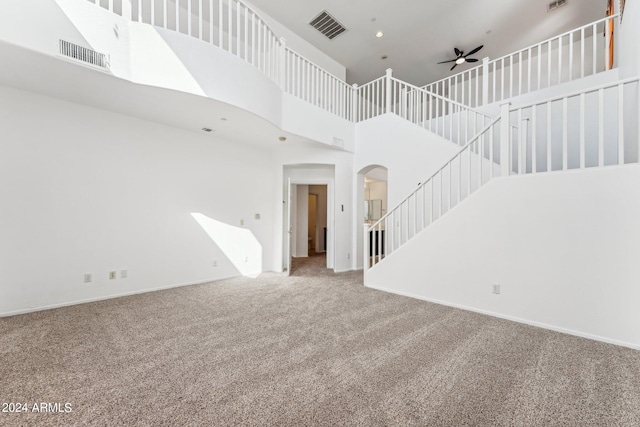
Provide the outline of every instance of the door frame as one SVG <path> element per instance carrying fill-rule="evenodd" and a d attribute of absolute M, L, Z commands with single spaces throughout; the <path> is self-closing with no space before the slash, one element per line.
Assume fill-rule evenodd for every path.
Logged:
<path fill-rule="evenodd" d="M 334 184 L 325 178 L 315 179 L 297 179 L 287 178 L 287 194 L 285 200 L 288 200 L 285 212 L 284 225 L 283 230 L 288 234 L 291 239 L 293 233 L 287 233 L 291 226 L 291 221 L 290 216 L 292 213 L 290 203 L 292 191 L 297 191 L 297 185 L 323 185 L 327 186 L 327 235 L 326 260 L 326 268 L 335 270 L 335 212 L 334 189 Z M 283 246 L 283 259 L 286 260 L 291 257 L 291 244 Z M 290 264 L 284 266 L 288 267 L 288 274 L 290 274 Z"/>

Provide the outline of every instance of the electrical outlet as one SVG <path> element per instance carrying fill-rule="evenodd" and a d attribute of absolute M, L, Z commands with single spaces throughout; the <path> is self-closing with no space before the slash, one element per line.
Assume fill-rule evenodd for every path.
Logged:
<path fill-rule="evenodd" d="M 212 267 L 217 267 L 217 260 L 213 260 L 212 265 L 214 266 Z"/>
<path fill-rule="evenodd" d="M 255 219 L 258 220 L 262 219 L 261 218 L 260 214 L 258 213 L 255 214 Z"/>
<path fill-rule="evenodd" d="M 120 275 L 121 278 L 127 278 L 128 274 L 127 270 L 121 270 Z"/>
<path fill-rule="evenodd" d="M 248 257 L 245 257 L 244 262 L 248 262 Z"/>
<path fill-rule="evenodd" d="M 240 219 L 240 224 L 242 227 L 245 223 L 244 219 Z"/>
<path fill-rule="evenodd" d="M 92 282 L 92 275 L 90 274 L 84 274 L 84 283 L 88 283 Z"/>
<path fill-rule="evenodd" d="M 499 284 L 493 284 L 492 287 L 493 291 L 492 289 L 493 294 L 500 294 L 501 291 L 500 286 Z"/>
<path fill-rule="evenodd" d="M 116 271 L 111 271 L 109 274 L 109 279 L 112 280 L 117 278 L 117 274 Z"/>
<path fill-rule="evenodd" d="M 349 261 L 350 257 L 350 253 L 347 254 L 347 258 Z"/>

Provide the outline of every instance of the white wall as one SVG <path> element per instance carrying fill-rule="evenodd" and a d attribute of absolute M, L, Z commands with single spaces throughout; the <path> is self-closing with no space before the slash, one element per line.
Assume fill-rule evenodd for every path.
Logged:
<path fill-rule="evenodd" d="M 640 310 L 636 307 L 640 297 L 640 269 L 637 261 L 640 256 L 640 226 L 637 220 L 640 215 L 640 166 L 629 166 L 522 176 L 495 180 L 366 273 L 365 280 L 367 286 L 478 311 L 619 344 L 640 348 Z M 492 294 L 492 284 L 501 284 L 501 295 Z"/>
<path fill-rule="evenodd" d="M 194 283 L 274 269 L 273 205 L 276 199 L 274 168 L 269 151 L 220 140 L 210 135 L 190 132 L 0 86 L 0 153 L 0 201 L 0 285 L 0 313 L 4 314 L 190 283 Z M 222 223 L 222 234 L 211 236 L 193 217 L 194 212 Z M 128 278 L 109 280 L 107 272 L 128 270 Z M 93 283 L 83 283 L 85 273 L 93 274 Z M 249 242 L 237 248 L 229 240 Z"/>
<path fill-rule="evenodd" d="M 353 152 L 355 145 L 355 128 L 353 123 L 343 119 L 290 94 L 284 93 L 282 96 L 282 129 L 288 132 L 306 137 L 319 142 L 332 146 L 336 145 L 334 138 L 338 138 L 343 149 Z"/>
<path fill-rule="evenodd" d="M 638 35 L 638 27 L 640 24 L 640 4 L 636 1 L 626 1 L 621 24 L 616 26 L 616 30 L 620 30 L 616 33 L 617 47 L 616 58 L 622 78 L 637 76 L 640 71 L 640 41 Z M 616 1 L 616 8 L 620 4 Z"/>

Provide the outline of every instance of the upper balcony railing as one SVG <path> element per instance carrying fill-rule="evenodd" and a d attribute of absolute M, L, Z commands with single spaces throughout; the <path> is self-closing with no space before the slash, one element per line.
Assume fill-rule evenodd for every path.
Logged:
<path fill-rule="evenodd" d="M 257 68 L 280 87 L 285 92 L 349 121 L 358 122 L 386 113 L 393 113 L 431 130 L 461 145 L 465 144 L 469 137 L 489 121 L 488 117 L 481 117 L 469 109 L 604 71 L 609 69 L 610 28 L 618 14 L 608 17 L 492 61 L 486 60 L 480 66 L 420 88 L 393 78 L 390 69 L 385 76 L 361 86 L 348 84 L 286 46 L 285 40 L 279 37 L 260 16 L 240 0 L 86 0 L 128 20 L 144 23 L 190 36 L 223 49 Z"/>
<path fill-rule="evenodd" d="M 353 88 L 339 78 L 324 70 L 310 61 L 289 48 L 284 48 L 284 76 L 281 86 L 284 91 L 345 119 L 352 120 L 353 116 L 352 106 L 354 102 L 354 93 Z"/>
<path fill-rule="evenodd" d="M 493 103 L 595 74 L 611 69 L 613 65 L 611 59 L 611 31 L 618 15 L 615 14 L 507 55 L 493 60 L 485 58 L 482 64 L 476 67 L 427 85 L 422 88 L 474 108 L 487 104 Z"/>
<path fill-rule="evenodd" d="M 281 75 L 282 43 L 267 23 L 245 4 L 237 0 L 189 0 L 185 2 L 177 0 L 87 0 L 133 22 L 139 22 L 184 34 L 214 45 L 239 57 L 257 68 L 276 83 Z"/>

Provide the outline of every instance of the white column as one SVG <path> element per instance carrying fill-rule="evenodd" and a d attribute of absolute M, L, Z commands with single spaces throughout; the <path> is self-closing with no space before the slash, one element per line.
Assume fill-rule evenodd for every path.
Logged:
<path fill-rule="evenodd" d="M 500 140 L 500 156 L 501 176 L 510 176 L 511 151 L 510 146 L 511 148 L 510 116 L 510 102 L 501 103 Z"/>
<path fill-rule="evenodd" d="M 287 84 L 286 79 L 287 78 L 286 73 L 286 39 L 281 37 L 279 40 L 280 41 L 279 46 L 279 71 L 278 69 L 280 86 L 281 90 L 286 91 Z"/>
<path fill-rule="evenodd" d="M 364 263 L 363 267 L 365 274 L 369 268 L 370 258 L 369 253 L 370 255 L 369 248 L 369 225 L 365 224 L 363 226 L 363 251 Z"/>
<path fill-rule="evenodd" d="M 352 109 L 352 121 L 355 123 L 359 122 L 358 121 L 358 107 L 359 103 L 358 90 L 358 84 L 353 84 L 352 88 L 352 101 L 351 105 Z"/>
<path fill-rule="evenodd" d="M 489 57 L 483 58 L 482 69 L 483 70 L 482 74 L 482 101 L 477 104 L 479 105 L 485 105 L 489 103 L 489 69 L 490 71 L 489 62 Z"/>
<path fill-rule="evenodd" d="M 529 118 L 521 119 L 520 126 L 518 156 L 519 162 L 518 173 L 523 175 L 526 174 L 527 145 L 527 141 L 529 132 Z"/>
<path fill-rule="evenodd" d="M 386 93 L 385 106 L 385 113 L 391 113 L 391 109 L 392 89 L 392 69 L 390 68 L 386 70 L 386 90 L 385 95 Z"/>
<path fill-rule="evenodd" d="M 131 21 L 132 19 L 132 9 L 131 0 L 122 0 L 122 17 L 127 21 Z"/>

